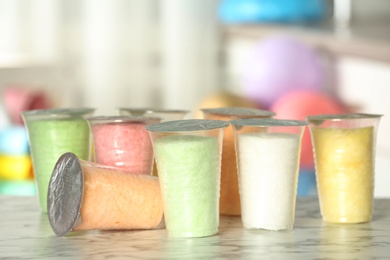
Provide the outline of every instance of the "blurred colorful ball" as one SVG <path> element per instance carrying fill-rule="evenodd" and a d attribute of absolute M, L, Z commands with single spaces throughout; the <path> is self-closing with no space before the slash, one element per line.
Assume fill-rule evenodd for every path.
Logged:
<path fill-rule="evenodd" d="M 8 127 L 1 129 L 0 130 L 0 154 L 13 155 L 25 155 L 29 154 L 29 148 L 28 137 L 27 132 L 24 126 L 10 126 L 12 127 Z"/>
<path fill-rule="evenodd" d="M 7 113 L 8 112 L 10 119 L 13 124 L 21 125 L 23 124 L 23 120 L 21 116 L 21 112 L 29 110 L 41 109 L 45 109 L 50 108 L 49 100 L 46 95 L 42 91 L 32 90 L 28 88 L 20 87 L 9 87 L 4 90 L 3 95 L 4 102 Z"/>
<path fill-rule="evenodd" d="M 281 36 L 264 39 L 253 47 L 250 52 L 247 59 L 243 65 L 242 78 L 243 91 L 247 97 L 268 107 L 277 99 L 288 92 L 295 90 L 303 90 L 322 91 L 325 86 L 326 71 L 319 54 L 311 47 L 293 38 Z"/>
<path fill-rule="evenodd" d="M 316 181 L 315 170 L 313 169 L 300 169 L 298 177 L 297 197 L 298 196 L 300 197 L 305 196 L 312 196 L 317 195 L 317 190 Z"/>
<path fill-rule="evenodd" d="M 17 196 L 35 196 L 36 194 L 36 189 L 35 185 L 34 180 L 13 181 L 5 180 L 0 180 L 0 195 Z"/>
<path fill-rule="evenodd" d="M 295 92 L 288 93 L 279 98 L 272 106 L 271 110 L 276 113 L 275 118 L 284 119 L 306 120 L 306 116 L 324 114 L 339 114 L 348 112 L 346 108 L 336 99 L 324 93 L 309 91 L 293 91 Z M 302 144 L 300 166 L 303 168 L 314 168 L 314 163 L 311 139 L 309 128 L 306 127 L 302 140 Z"/>
<path fill-rule="evenodd" d="M 244 23 L 267 22 L 290 22 L 311 21 L 323 18 L 326 13 L 327 6 L 324 0 L 223 0 L 219 8 L 219 16 L 221 21 L 227 23 Z"/>
<path fill-rule="evenodd" d="M 7 180 L 21 180 L 32 179 L 33 173 L 31 157 L 29 155 L 17 156 L 12 156 L 0 155 L 0 179 Z"/>

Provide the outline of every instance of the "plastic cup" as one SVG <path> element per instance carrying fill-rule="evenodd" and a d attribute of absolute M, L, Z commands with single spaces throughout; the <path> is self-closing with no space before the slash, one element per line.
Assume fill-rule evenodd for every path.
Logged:
<path fill-rule="evenodd" d="M 163 198 L 166 227 L 170 237 L 201 237 L 214 235 L 218 232 L 219 220 L 219 203 L 220 181 L 221 151 L 222 147 L 223 129 L 228 126 L 227 122 L 215 120 L 180 120 L 151 125 L 146 127 L 150 134 L 153 144 Z"/>
<path fill-rule="evenodd" d="M 180 120 L 184 119 L 185 117 L 189 112 L 190 111 L 184 110 L 163 109 L 155 108 L 127 108 L 123 107 L 117 109 L 119 115 L 128 116 L 134 116 L 155 117 L 160 118 L 162 122 Z M 158 172 L 157 170 L 156 163 L 153 163 L 153 167 L 152 174 L 154 176 L 158 176 Z"/>
<path fill-rule="evenodd" d="M 59 109 L 35 110 L 22 112 L 22 116 L 29 136 L 30 154 L 31 152 L 35 180 L 40 207 L 42 212 L 47 212 L 47 190 L 51 174 L 54 166 L 59 157 L 66 152 L 73 152 L 79 157 L 86 160 L 90 160 L 90 132 L 85 117 L 91 115 L 95 109 L 89 108 L 57 108 Z"/>
<path fill-rule="evenodd" d="M 135 174 L 116 168 L 82 160 L 72 153 L 65 153 L 58 160 L 54 168 L 49 185 L 47 200 L 48 200 L 48 216 L 51 227 L 56 235 L 63 236 L 73 230 L 119 230 L 142 229 L 156 229 L 164 227 L 163 206 L 158 178 L 152 176 Z"/>
<path fill-rule="evenodd" d="M 186 110 L 159 109 L 157 108 L 128 108 L 122 107 L 117 109 L 119 114 L 119 115 L 126 116 L 135 116 L 154 117 L 161 118 L 161 122 L 170 121 L 180 120 L 185 118 L 184 117 L 190 112 Z"/>
<path fill-rule="evenodd" d="M 237 163 L 241 203 L 241 218 L 245 229 L 289 230 L 293 229 L 298 179 L 301 143 L 303 132 L 308 122 L 293 120 L 261 119 L 242 119 L 229 121 L 233 125 L 237 158 Z"/>
<path fill-rule="evenodd" d="M 236 162 L 236 155 L 234 145 L 234 139 L 232 126 L 228 126 L 225 130 L 223 142 L 221 177 L 220 211 L 220 215 L 241 216 L 241 208 L 239 192 L 237 171 Z M 273 117 L 275 113 L 268 111 L 251 108 L 233 107 L 221 107 L 223 108 L 201 109 L 204 119 L 223 120 L 228 121 L 237 119 L 248 118 L 268 118 Z"/>
<path fill-rule="evenodd" d="M 87 119 L 90 126 L 93 138 L 94 148 L 95 162 L 105 165 L 120 168 L 136 174 L 144 174 L 151 175 L 154 157 L 152 143 L 148 132 L 145 128 L 146 125 L 160 122 L 159 118 L 128 116 L 99 116 L 95 117 L 91 117 Z"/>
<path fill-rule="evenodd" d="M 335 223 L 359 223 L 371 221 L 373 212 L 374 181 L 375 163 L 376 134 L 381 115 L 367 114 L 341 114 L 337 115 L 325 115 L 311 116 L 307 117 L 309 125 L 313 146 L 319 199 L 322 217 L 324 221 Z"/>

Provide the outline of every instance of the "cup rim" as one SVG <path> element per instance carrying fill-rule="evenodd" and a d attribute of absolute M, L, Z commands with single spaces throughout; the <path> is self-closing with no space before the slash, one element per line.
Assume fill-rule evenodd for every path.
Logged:
<path fill-rule="evenodd" d="M 322 121 L 326 120 L 331 121 L 353 120 L 361 119 L 378 118 L 379 118 L 383 116 L 384 115 L 379 114 L 359 113 L 346 113 L 342 114 L 324 114 L 312 116 L 307 116 L 306 119 L 310 122 Z"/>
<path fill-rule="evenodd" d="M 33 119 L 59 118 L 68 118 L 74 116 L 84 116 L 94 112 L 96 110 L 95 108 L 85 107 L 81 107 L 79 108 L 59 108 L 43 109 L 39 109 L 22 111 L 21 113 L 22 117 L 28 120 Z"/>
<path fill-rule="evenodd" d="M 154 108 L 132 108 L 122 107 L 118 107 L 117 110 L 120 111 L 140 112 L 144 112 L 146 114 L 160 113 L 175 114 L 183 113 L 183 114 L 191 112 L 187 110 L 174 109 L 170 109 Z"/>
<path fill-rule="evenodd" d="M 120 123 L 125 123 L 144 124 L 148 124 L 159 123 L 162 119 L 158 117 L 154 117 L 136 116 L 129 116 L 122 115 L 120 116 L 97 116 L 87 117 L 86 120 L 91 124 L 99 124 Z"/>

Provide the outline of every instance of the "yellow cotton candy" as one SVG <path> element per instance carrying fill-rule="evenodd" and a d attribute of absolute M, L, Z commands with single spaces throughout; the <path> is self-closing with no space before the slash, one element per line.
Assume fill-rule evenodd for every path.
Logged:
<path fill-rule="evenodd" d="M 372 217 L 373 205 L 374 179 L 374 127 L 363 127 L 365 128 L 348 129 L 314 128 L 312 130 L 315 151 L 316 169 L 317 178 L 321 211 L 324 220 L 328 222 L 341 223 L 357 223 L 370 221 Z"/>

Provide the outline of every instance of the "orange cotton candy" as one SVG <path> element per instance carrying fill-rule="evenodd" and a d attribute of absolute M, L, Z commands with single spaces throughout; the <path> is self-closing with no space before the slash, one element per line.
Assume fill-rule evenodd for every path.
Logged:
<path fill-rule="evenodd" d="M 220 202 L 220 215 L 241 216 L 241 208 L 238 177 L 237 173 L 236 156 L 233 129 L 231 125 L 224 129 L 221 169 L 221 179 Z M 204 119 L 222 120 L 226 121 L 243 118 L 271 118 L 275 113 L 269 111 L 250 108 L 232 107 L 228 107 L 222 108 L 208 109 L 202 109 Z"/>
<path fill-rule="evenodd" d="M 162 223 L 163 209 L 158 179 L 151 176 L 148 178 L 142 178 L 136 175 L 120 171 L 110 170 L 106 168 L 90 167 L 86 162 L 82 162 L 82 166 L 84 173 L 84 179 L 85 183 L 84 190 L 84 195 L 81 210 L 81 217 L 82 221 L 81 225 L 75 227 L 75 230 L 102 229 L 148 229 L 157 227 Z"/>

